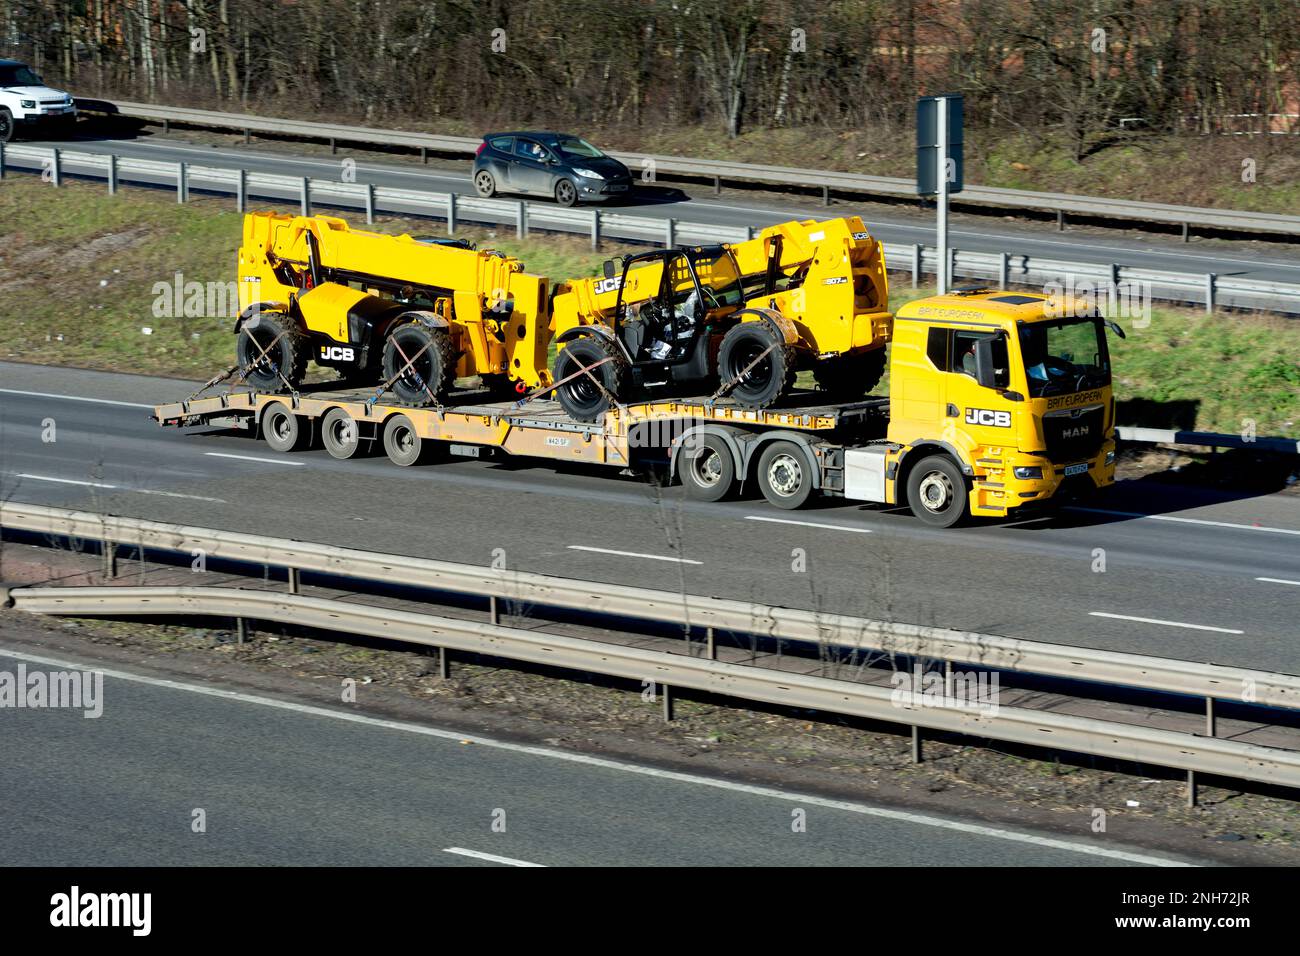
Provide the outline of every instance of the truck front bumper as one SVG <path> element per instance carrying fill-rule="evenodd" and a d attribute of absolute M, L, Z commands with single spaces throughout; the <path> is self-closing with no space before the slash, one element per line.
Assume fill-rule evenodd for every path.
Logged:
<path fill-rule="evenodd" d="M 1090 460 L 1073 462 L 1050 462 L 1045 457 L 1015 453 L 1006 455 L 1003 469 L 973 479 L 971 497 L 971 513 L 982 516 L 1002 516 L 1086 498 L 1115 483 L 1115 442 L 1113 438 L 1106 441 L 1097 455 Z M 1034 477 L 1022 478 L 1016 476 L 1016 468 L 1040 470 Z"/>

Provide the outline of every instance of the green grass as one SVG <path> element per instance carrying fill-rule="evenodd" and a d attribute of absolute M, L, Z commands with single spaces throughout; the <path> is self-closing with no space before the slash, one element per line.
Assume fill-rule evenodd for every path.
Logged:
<path fill-rule="evenodd" d="M 204 379 L 231 364 L 233 348 L 230 317 L 158 318 L 153 314 L 155 282 L 170 284 L 178 270 L 186 280 L 232 282 L 241 223 L 229 200 L 199 199 L 180 207 L 164 192 L 130 189 L 109 198 L 102 187 L 73 182 L 56 190 L 30 176 L 0 179 L 0 291 L 4 320 L 0 324 L 0 359 Z M 1254 420 L 1258 435 L 1300 435 L 1300 321 L 1226 313 L 1208 316 L 1194 310 L 1156 308 L 1147 327 L 1124 321 L 1129 338 L 1112 344 L 1118 400 L 1151 403 L 1151 409 L 1179 404 L 1194 416 L 1188 424 L 1200 430 L 1239 433 L 1246 418 Z M 466 228 L 462 235 L 520 258 L 528 269 L 556 281 L 595 274 L 607 253 L 592 253 L 583 238 L 552 236 L 524 240 L 486 230 Z M 427 222 L 386 217 L 373 228 L 386 232 L 431 233 L 439 228 Z M 895 308 L 934 289 L 913 289 L 898 275 L 890 296 Z"/>

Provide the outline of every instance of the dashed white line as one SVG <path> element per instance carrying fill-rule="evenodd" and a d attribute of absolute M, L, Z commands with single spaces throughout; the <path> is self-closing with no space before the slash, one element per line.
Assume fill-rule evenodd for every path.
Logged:
<path fill-rule="evenodd" d="M 152 409 L 154 406 L 148 404 L 96 398 L 48 393 L 14 389 L 0 388 L 0 393 L 28 397 L 53 399 L 92 403 L 123 407 L 142 408 Z"/>
<path fill-rule="evenodd" d="M 140 494 L 219 503 L 227 503 L 225 499 L 158 490 L 134 488 L 107 483 L 63 478 L 25 473 L 13 473 L 13 477 L 31 480 L 64 484 L 107 490 L 113 490 Z"/>
<path fill-rule="evenodd" d="M 601 548 L 589 546 L 569 545 L 567 549 L 580 551 L 669 562 L 694 565 L 703 565 L 701 561 L 670 556 L 655 555 L 649 554 Z"/>
<path fill-rule="evenodd" d="M 205 456 L 273 464 L 296 466 L 302 466 L 307 463 L 283 459 L 213 452 L 205 452 Z"/>
<path fill-rule="evenodd" d="M 1300 529 L 1288 529 L 1264 526 L 1165 515 L 1161 515 L 1077 506 L 1066 506 L 1065 510 L 1080 512 L 1135 518 L 1229 528 L 1233 529 L 1294 535 L 1300 535 Z"/>
<path fill-rule="evenodd" d="M 792 519 L 785 519 L 767 516 L 747 515 L 744 520 L 793 525 L 857 533 L 872 533 L 872 529 L 858 528 L 835 524 L 804 521 Z"/>
<path fill-rule="evenodd" d="M 300 714 L 343 721 L 359 725 L 476 745 L 500 751 L 550 759 L 624 773 L 852 813 L 1040 847 L 1142 865 L 1173 867 L 1196 865 L 1180 860 L 1112 848 L 1090 843 L 1009 830 L 914 812 L 873 806 L 798 792 L 759 786 L 613 760 L 570 751 L 514 743 L 442 729 L 254 695 L 241 692 L 153 677 L 26 653 L 0 646 L 0 656 L 67 670 L 97 670 L 109 678 Z"/>
<path fill-rule="evenodd" d="M 1268 577 L 1256 577 L 1255 580 L 1260 582 L 1281 584 L 1284 585 L 1300 586 L 1300 581 L 1296 580 L 1279 579 Z"/>
<path fill-rule="evenodd" d="M 1237 635 L 1243 635 L 1244 631 L 1235 629 L 1150 618 L 1095 611 L 1089 612 L 1091 616 L 1122 620 L 1166 626 Z"/>
<path fill-rule="evenodd" d="M 535 863 L 458 847 L 444 848 L 444 852 L 500 864 L 518 867 L 536 867 L 545 868 L 545 864 Z"/>

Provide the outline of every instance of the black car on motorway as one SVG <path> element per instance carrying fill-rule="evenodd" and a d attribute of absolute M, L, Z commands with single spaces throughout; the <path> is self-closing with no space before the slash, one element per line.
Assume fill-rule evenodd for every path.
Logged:
<path fill-rule="evenodd" d="M 552 132 L 501 132 L 486 135 L 477 151 L 473 167 L 473 182 L 478 195 L 487 198 L 501 192 L 552 196 L 561 206 L 573 206 L 579 202 L 590 202 L 625 196 L 632 191 L 632 177 L 626 166 L 577 136 Z"/>

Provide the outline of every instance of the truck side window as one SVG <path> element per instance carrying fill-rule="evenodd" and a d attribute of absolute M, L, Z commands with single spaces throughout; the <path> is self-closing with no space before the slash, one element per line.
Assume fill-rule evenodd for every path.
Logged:
<path fill-rule="evenodd" d="M 989 337 L 987 333 L 983 333 L 957 330 L 952 333 L 951 371 L 961 373 L 975 377 L 975 345 L 978 340 Z"/>
<path fill-rule="evenodd" d="M 949 330 L 941 327 L 933 327 L 928 330 L 927 351 L 927 356 L 931 363 L 940 371 L 949 371 Z"/>

